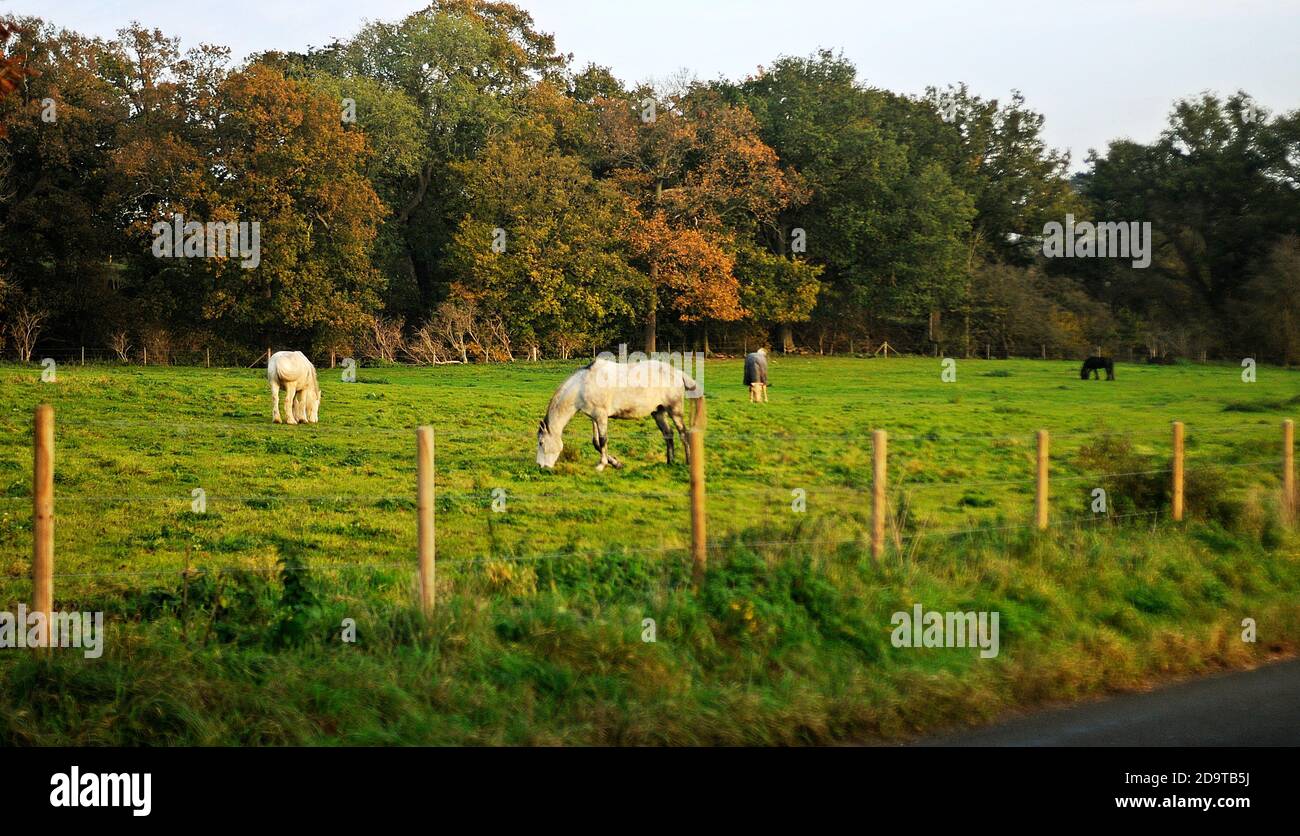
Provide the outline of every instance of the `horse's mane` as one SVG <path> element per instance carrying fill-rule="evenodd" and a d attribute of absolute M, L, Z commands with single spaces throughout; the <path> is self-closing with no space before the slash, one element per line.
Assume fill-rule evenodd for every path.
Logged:
<path fill-rule="evenodd" d="M 552 412 L 563 400 L 570 391 L 578 385 L 582 376 L 591 369 L 591 362 L 569 376 L 556 391 L 548 403 L 546 414 L 541 423 L 543 427 L 549 429 L 549 418 Z"/>

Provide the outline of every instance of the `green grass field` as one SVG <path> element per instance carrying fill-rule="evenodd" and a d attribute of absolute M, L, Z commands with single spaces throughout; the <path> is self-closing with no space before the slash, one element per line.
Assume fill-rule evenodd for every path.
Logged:
<path fill-rule="evenodd" d="M 1235 366 L 1118 366 L 1116 382 L 1079 381 L 1076 363 L 959 360 L 956 383 L 941 383 L 939 360 L 774 357 L 769 405 L 749 405 L 738 360 L 707 361 L 710 578 L 698 594 L 689 589 L 687 468 L 664 465 L 662 441 L 652 422 L 611 421 L 610 448 L 627 467 L 596 473 L 588 420 L 579 415 L 566 433 L 566 454 L 553 472 L 535 466 L 535 431 L 552 391 L 578 363 L 360 369 L 354 385 L 325 370 L 320 425 L 271 425 L 264 370 L 66 366 L 47 384 L 34 367 L 0 366 L 0 590 L 10 611 L 30 595 L 31 412 L 40 401 L 56 406 L 56 608 L 106 610 L 114 631 L 103 660 L 0 653 L 0 741 L 24 743 L 790 743 L 887 738 L 990 717 L 1007 708 L 1137 686 L 1159 676 L 1251 663 L 1291 649 L 1300 632 L 1300 575 L 1293 536 L 1277 523 L 1281 420 L 1300 411 L 1300 374 L 1264 367 L 1249 385 Z M 917 601 L 936 609 L 1000 609 L 1003 655 L 984 663 L 957 649 L 925 653 L 889 646 L 890 614 Z M 411 611 L 415 556 L 414 427 L 427 422 L 437 430 L 438 617 L 426 624 Z M 874 564 L 860 546 L 869 522 L 870 430 L 890 431 L 891 502 L 897 514 L 887 559 Z M 1052 431 L 1052 530 L 1030 531 L 1036 429 Z M 1187 424 L 1188 524 L 1168 522 L 1170 421 Z M 355 646 L 336 640 L 341 618 L 356 618 L 361 638 Z M 1259 644 L 1237 638 L 1242 617 L 1260 621 Z M 657 619 L 657 642 L 640 641 L 643 617 Z M 1107 490 L 1108 513 L 1092 512 L 1093 488 Z M 191 511 L 193 489 L 206 492 L 206 513 Z M 182 583 L 187 564 L 203 573 Z M 807 510 L 791 505 L 801 488 Z"/>

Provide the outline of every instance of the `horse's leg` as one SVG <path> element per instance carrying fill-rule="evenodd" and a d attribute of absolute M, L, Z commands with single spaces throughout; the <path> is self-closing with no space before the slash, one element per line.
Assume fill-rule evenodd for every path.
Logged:
<path fill-rule="evenodd" d="M 270 385 L 273 409 L 272 415 L 273 419 L 273 423 L 281 423 L 281 416 L 279 406 L 280 389 L 278 381 L 274 379 L 270 381 Z"/>
<path fill-rule="evenodd" d="M 286 423 L 293 425 L 299 423 L 295 413 L 295 408 L 296 384 L 291 381 L 285 383 L 286 403 Z"/>
<path fill-rule="evenodd" d="M 294 403 L 294 414 L 297 421 L 304 424 L 308 419 L 306 400 L 308 391 L 307 384 L 298 389 Z"/>
<path fill-rule="evenodd" d="M 619 468 L 623 465 L 616 457 L 609 453 L 607 448 L 608 438 L 608 416 L 593 417 L 593 442 L 601 455 L 601 460 L 596 469 L 602 471 L 607 464 L 615 468 Z"/>
<path fill-rule="evenodd" d="M 600 460 L 597 466 L 597 470 L 600 471 L 604 469 L 606 465 L 606 457 L 604 451 L 601 428 L 596 418 L 592 419 L 593 432 L 592 443 L 596 450 L 600 456 Z"/>
<path fill-rule="evenodd" d="M 691 455 L 689 442 L 686 436 L 686 429 L 684 419 L 684 411 L 681 401 L 669 407 L 669 413 L 673 423 L 677 430 L 682 442 L 684 454 L 684 461 L 689 466 Z"/>
<path fill-rule="evenodd" d="M 674 446 L 673 427 L 668 418 L 666 408 L 661 407 L 652 414 L 664 438 L 666 445 L 666 463 L 671 466 L 674 462 Z"/>
<path fill-rule="evenodd" d="M 622 462 L 618 458 L 608 451 L 608 416 L 602 416 L 600 429 L 602 453 L 609 465 L 617 469 L 623 466 Z"/>

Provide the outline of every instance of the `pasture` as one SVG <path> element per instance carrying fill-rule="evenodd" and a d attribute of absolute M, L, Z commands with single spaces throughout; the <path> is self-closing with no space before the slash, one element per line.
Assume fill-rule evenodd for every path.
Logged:
<path fill-rule="evenodd" d="M 652 421 L 610 421 L 610 449 L 626 467 L 597 473 L 588 420 L 579 414 L 565 433 L 566 451 L 552 472 L 536 467 L 536 430 L 551 393 L 579 363 L 359 368 L 355 384 L 324 368 L 319 425 L 272 425 L 265 370 L 61 365 L 56 383 L 43 383 L 34 367 L 0 367 L 0 589 L 10 610 L 30 596 L 30 414 L 40 401 L 56 406 L 56 608 L 97 607 L 118 615 L 121 644 L 99 666 L 73 657 L 44 666 L 4 653 L 0 735 L 9 742 L 799 742 L 888 737 L 992 716 L 1002 708 L 1138 685 L 1158 675 L 1249 663 L 1289 649 L 1300 634 L 1293 601 L 1300 584 L 1293 536 L 1276 522 L 1281 420 L 1300 411 L 1300 374 L 1264 367 L 1250 384 L 1231 365 L 1117 366 L 1117 381 L 1080 381 L 1076 362 L 958 360 L 957 381 L 943 384 L 937 358 L 869 359 L 773 357 L 769 404 L 749 404 L 739 359 L 705 363 L 710 580 L 697 599 L 687 583 L 688 469 L 663 464 L 663 442 Z M 1002 610 L 1004 655 L 984 665 L 957 651 L 924 656 L 889 646 L 889 613 L 917 602 Z M 436 427 L 438 614 L 433 626 L 413 623 L 415 425 Z M 237 624 L 235 589 L 214 584 L 226 572 L 268 580 L 247 593 L 274 602 L 254 611 L 283 622 L 288 560 L 310 583 L 310 612 L 292 611 L 311 640 L 269 650 Z M 886 559 L 874 566 L 861 546 L 870 513 L 871 429 L 890 430 L 890 502 L 897 512 Z M 1168 522 L 1169 422 L 1187 423 L 1188 524 Z M 1035 430 L 1052 431 L 1052 530 L 1031 532 Z M 200 692 L 163 711 L 143 689 L 193 678 Z M 258 675 L 213 662 L 225 636 L 229 648 L 258 646 Z M 81 678 L 98 682 L 76 706 L 28 704 Z M 1263 620 L 1261 646 L 1243 646 L 1235 626 L 1244 615 Z M 340 616 L 362 624 L 357 648 L 336 642 Z M 657 643 L 640 642 L 642 616 L 658 619 Z M 932 692 L 944 699 L 921 708 L 902 695 Z M 1094 488 L 1107 490 L 1107 512 L 1093 511 Z M 187 565 L 203 571 L 192 584 L 180 578 Z M 207 507 L 195 512 L 194 489 L 203 490 Z"/>
<path fill-rule="evenodd" d="M 340 371 L 322 370 L 322 421 L 312 426 L 271 425 L 264 370 L 64 366 L 53 385 L 28 370 L 3 370 L 0 486 L 6 518 L 0 541 L 19 565 L 27 558 L 11 527 L 21 526 L 30 490 L 30 415 L 42 399 L 56 405 L 59 572 L 174 570 L 190 557 L 215 565 L 256 566 L 275 560 L 268 536 L 296 536 L 313 545 L 319 566 L 399 563 L 410 558 L 414 535 L 414 432 L 417 423 L 436 427 L 438 558 L 450 562 L 616 548 L 673 553 L 689 544 L 686 467 L 664 465 L 662 440 L 651 421 L 611 421 L 610 448 L 628 463 L 622 471 L 596 473 L 589 420 L 577 415 L 565 433 L 566 449 L 556 470 L 544 473 L 535 464 L 536 426 L 554 389 L 577 364 L 361 368 L 356 384 L 342 384 Z M 956 383 L 941 383 L 937 360 L 863 360 L 778 357 L 770 404 L 750 405 L 737 360 L 707 362 L 710 538 L 819 520 L 851 538 L 868 522 L 872 428 L 891 431 L 890 493 L 908 508 L 907 531 L 920 534 L 1028 522 L 1032 506 L 1035 429 L 1053 432 L 1053 518 L 1092 517 L 1089 494 L 1104 474 L 1132 472 L 1102 451 L 1084 461 L 1079 452 L 1110 433 L 1166 468 L 1172 419 L 1186 422 L 1189 479 L 1201 472 L 1241 489 L 1276 484 L 1280 419 L 1300 411 L 1300 374 L 1267 370 L 1251 385 L 1233 367 L 1123 367 L 1119 381 L 1079 381 L 1076 363 L 961 360 Z M 1121 495 L 1108 498 L 1127 513 L 1153 512 Z M 194 488 L 206 492 L 206 514 L 191 513 Z M 796 489 L 806 493 L 805 512 L 793 511 Z"/>

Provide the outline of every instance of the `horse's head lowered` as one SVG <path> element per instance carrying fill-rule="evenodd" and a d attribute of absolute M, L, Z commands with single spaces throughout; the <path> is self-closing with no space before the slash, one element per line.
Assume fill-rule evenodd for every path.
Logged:
<path fill-rule="evenodd" d="M 311 385 L 308 387 L 304 401 L 306 420 L 310 423 L 317 423 L 321 399 L 321 390 L 315 374 L 313 372 Z"/>
<path fill-rule="evenodd" d="M 558 459 L 563 447 L 563 439 L 560 433 L 553 432 L 546 418 L 539 423 L 537 453 L 537 464 L 544 468 L 552 468 Z"/>
<path fill-rule="evenodd" d="M 296 419 L 301 422 L 317 423 L 321 397 L 321 390 L 315 369 L 312 368 L 305 384 L 296 394 L 294 403 L 290 405 Z"/>

